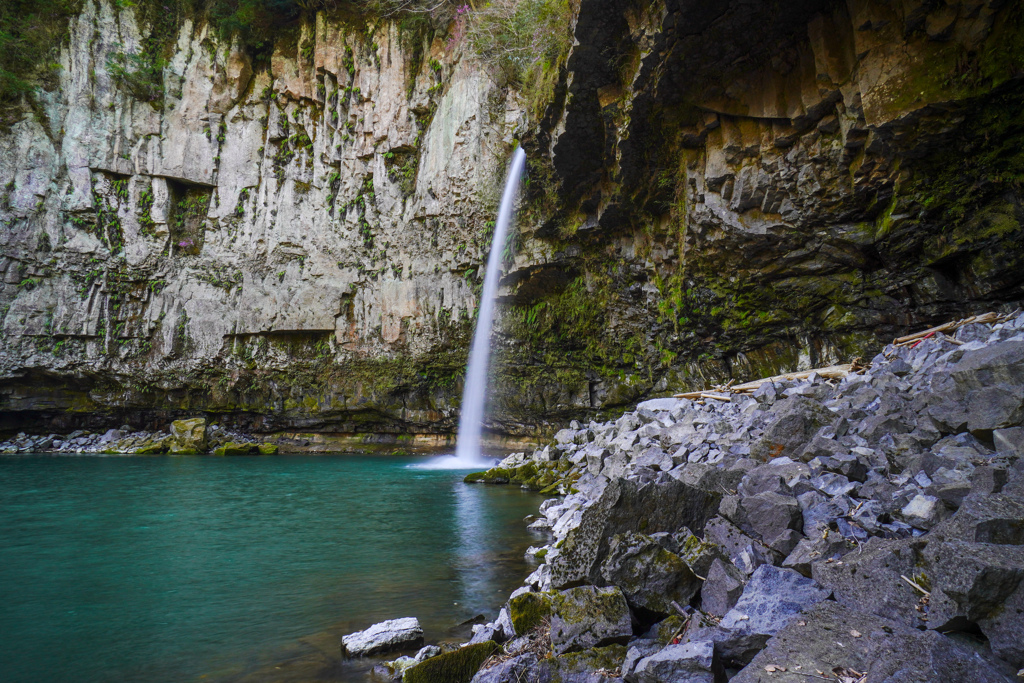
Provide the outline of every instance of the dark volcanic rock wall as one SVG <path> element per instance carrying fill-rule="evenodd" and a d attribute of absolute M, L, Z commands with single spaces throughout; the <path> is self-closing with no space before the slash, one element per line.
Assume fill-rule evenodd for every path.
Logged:
<path fill-rule="evenodd" d="M 1021 242 L 1023 156 L 1022 9 L 1011 3 L 850 2 L 632 4 L 583 2 L 576 32 L 582 46 L 569 58 L 565 106 L 548 136 L 538 135 L 537 148 L 551 151 L 551 179 L 561 202 L 537 224 L 531 236 L 550 245 L 547 260 L 521 259 L 508 279 L 510 351 L 520 357 L 559 359 L 547 365 L 577 388 L 560 396 L 564 407 L 597 408 L 657 391 L 840 361 L 868 353 L 903 329 L 986 309 L 1012 308 L 1023 297 L 1024 272 Z M 565 272 L 565 295 L 534 284 Z M 509 409 L 522 402 L 522 395 L 509 392 Z"/>

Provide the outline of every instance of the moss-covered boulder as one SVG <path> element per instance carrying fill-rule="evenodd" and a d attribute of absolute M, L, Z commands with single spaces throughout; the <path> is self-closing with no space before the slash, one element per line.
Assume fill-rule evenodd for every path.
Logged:
<path fill-rule="evenodd" d="M 581 586 L 554 594 L 552 601 L 551 636 L 552 648 L 557 655 L 618 643 L 623 645 L 632 635 L 632 619 L 626 600 L 621 590 L 616 587 Z"/>
<path fill-rule="evenodd" d="M 508 605 L 509 615 L 516 635 L 522 635 L 530 631 L 551 615 L 552 597 L 554 593 L 537 593 L 531 592 L 519 595 L 510 600 Z"/>
<path fill-rule="evenodd" d="M 498 467 L 483 472 L 471 473 L 463 479 L 468 483 L 505 484 L 515 484 L 531 490 L 539 491 L 543 493 L 556 494 L 563 485 L 568 489 L 578 476 L 566 476 L 568 461 L 560 461 L 541 463 L 531 461 L 515 467 L 508 468 Z"/>
<path fill-rule="evenodd" d="M 214 450 L 214 455 L 223 456 L 237 456 L 257 454 L 259 451 L 257 444 L 251 443 L 246 443 L 228 442 Z"/>
<path fill-rule="evenodd" d="M 170 428 L 171 436 L 168 442 L 169 452 L 173 454 L 197 454 L 206 451 L 206 421 L 204 417 L 173 421 Z"/>
<path fill-rule="evenodd" d="M 482 643 L 463 647 L 456 650 L 433 657 L 406 671 L 403 678 L 403 683 L 469 683 L 484 662 L 499 650 L 499 646 L 493 641 L 486 641 Z"/>
<path fill-rule="evenodd" d="M 258 450 L 260 454 L 265 455 L 273 455 L 278 453 L 278 445 L 274 444 L 267 443 L 263 443 L 258 445 Z"/>
<path fill-rule="evenodd" d="M 627 648 L 619 643 L 607 646 L 589 649 L 554 657 L 549 660 L 552 668 L 564 677 L 572 674 L 593 672 L 599 670 L 612 671 L 622 666 L 627 654 Z"/>
<path fill-rule="evenodd" d="M 168 449 L 167 437 L 157 438 L 147 439 L 133 447 L 132 452 L 138 455 L 153 455 L 166 453 Z"/>

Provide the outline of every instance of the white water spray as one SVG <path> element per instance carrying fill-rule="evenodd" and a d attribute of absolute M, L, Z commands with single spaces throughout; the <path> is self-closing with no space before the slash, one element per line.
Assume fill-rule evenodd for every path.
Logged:
<path fill-rule="evenodd" d="M 506 180 L 492 241 L 483 289 L 480 296 L 477 321 L 467 369 L 466 381 L 464 387 L 456 454 L 432 460 L 418 467 L 433 469 L 466 469 L 492 466 L 493 459 L 484 458 L 480 450 L 480 444 L 486 398 L 487 380 L 491 348 L 490 339 L 494 315 L 494 304 L 501 272 L 502 254 L 525 166 L 526 156 L 522 148 L 517 148 L 513 154 Z"/>

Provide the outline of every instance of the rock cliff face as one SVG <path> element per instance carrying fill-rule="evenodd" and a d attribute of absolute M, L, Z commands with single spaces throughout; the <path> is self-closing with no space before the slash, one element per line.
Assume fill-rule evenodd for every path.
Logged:
<path fill-rule="evenodd" d="M 550 103 L 535 110 L 454 36 L 403 31 L 399 22 L 318 14 L 257 62 L 196 19 L 179 26 L 158 94 L 142 95 L 117 64 L 138 51 L 152 30 L 105 0 L 86 0 L 60 52 L 60 87 L 26 102 L 22 118 L 0 134 L 1 309 L 0 429 L 163 423 L 181 414 L 205 412 L 250 429 L 361 434 L 450 433 L 457 415 L 462 370 L 504 164 L 517 139 L 530 151 L 532 171 L 513 262 L 504 281 L 493 431 L 527 435 L 549 424 L 712 379 L 756 375 L 863 353 L 908 324 L 1012 304 L 1024 297 L 1021 238 L 1024 125 L 1021 121 L 1024 21 L 1016 3 L 839 2 L 807 1 L 785 3 L 581 2 L 572 15 L 575 39 Z"/>

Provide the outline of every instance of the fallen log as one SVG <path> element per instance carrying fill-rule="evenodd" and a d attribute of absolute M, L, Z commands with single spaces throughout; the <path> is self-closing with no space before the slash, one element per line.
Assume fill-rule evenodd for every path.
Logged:
<path fill-rule="evenodd" d="M 775 382 L 806 379 L 815 373 L 827 379 L 841 379 L 854 371 L 854 364 L 845 364 L 783 374 L 757 380 L 738 385 L 728 387 L 728 391 L 735 393 L 749 393 L 754 391 L 766 382 Z M 709 398 L 725 401 L 731 400 L 728 396 L 710 393 L 706 390 L 678 394 L 673 397 L 694 400 Z"/>

